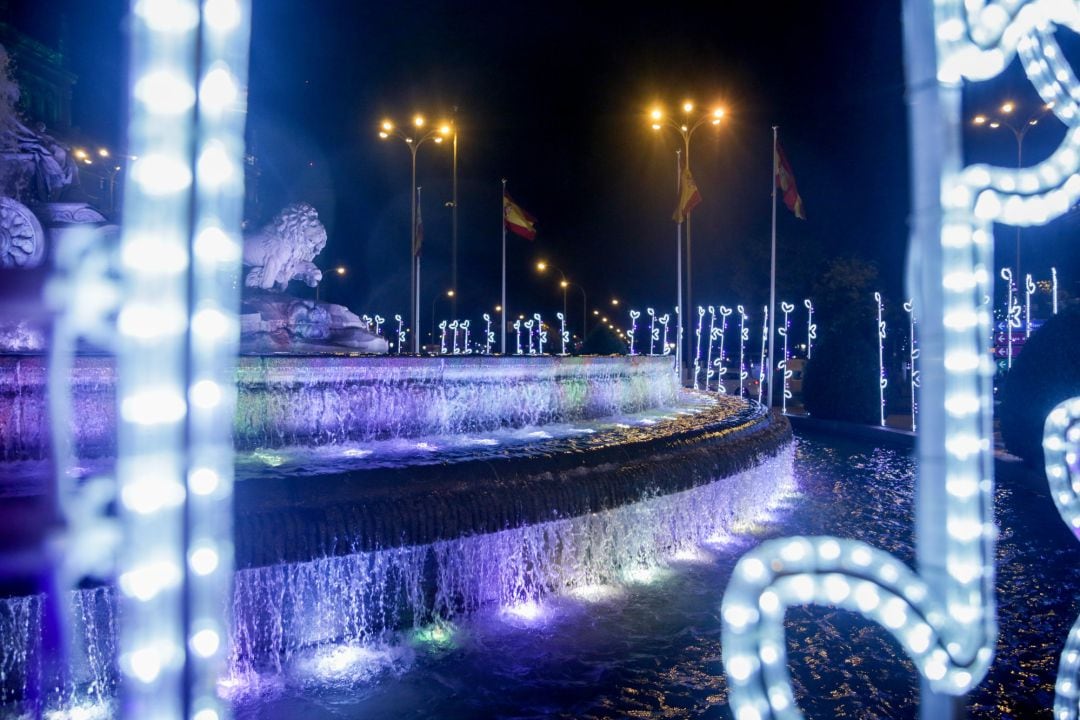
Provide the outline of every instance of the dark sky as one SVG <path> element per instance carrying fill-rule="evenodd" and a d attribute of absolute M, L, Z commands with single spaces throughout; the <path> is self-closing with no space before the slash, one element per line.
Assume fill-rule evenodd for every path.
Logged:
<path fill-rule="evenodd" d="M 304 200 L 316 205 L 331 235 L 319 265 L 345 264 L 349 275 L 326 277 L 324 297 L 348 303 L 355 311 L 391 315 L 405 310 L 408 281 L 409 153 L 402 142 L 379 142 L 376 125 L 386 115 L 405 122 L 415 110 L 437 119 L 459 108 L 459 313 L 475 317 L 498 302 L 501 177 L 518 203 L 538 218 L 537 241 L 508 237 L 512 310 L 552 313 L 561 303 L 555 283 L 536 276 L 531 263 L 543 256 L 585 287 L 591 308 L 614 297 L 669 310 L 674 301 L 674 134 L 650 131 L 645 112 L 657 101 L 673 111 L 687 97 L 705 107 L 721 102 L 728 114 L 719 130 L 706 125 L 694 136 L 691 161 L 703 201 L 693 215 L 694 301 L 759 306 L 767 297 L 772 124 L 777 125 L 810 219 L 799 222 L 781 204 L 778 214 L 780 295 L 793 301 L 806 296 L 827 259 L 852 253 L 878 264 L 882 293 L 898 305 L 907 236 L 908 182 L 899 0 L 839 0 L 816 3 L 688 3 L 629 9 L 632 4 L 392 2 L 255 0 L 248 136 L 261 167 L 260 192 L 268 216 L 285 202 Z M 114 0 L 13 2 L 13 20 L 42 36 L 63 36 L 71 68 L 80 75 L 75 104 L 78 125 L 114 144 L 121 134 L 124 3 Z M 435 294 L 450 286 L 450 148 L 427 144 L 419 152 L 418 183 L 423 186 L 425 318 Z M 1065 283 L 1077 275 L 1075 219 L 1067 218 L 1048 230 L 1025 231 L 1022 263 L 1040 278 L 1056 263 Z M 1005 96 L 1034 107 L 1038 100 L 1015 71 L 1010 77 L 969 91 L 971 113 L 991 109 Z M 971 158 L 1008 165 L 1016 162 L 1013 136 L 985 130 L 969 134 Z M 1024 144 L 1032 162 L 1048 154 L 1062 133 L 1053 121 L 1032 130 Z M 1015 231 L 1004 228 L 999 234 L 999 259 L 1010 263 L 1015 254 Z M 580 317 L 581 295 L 571 290 L 570 318 Z"/>

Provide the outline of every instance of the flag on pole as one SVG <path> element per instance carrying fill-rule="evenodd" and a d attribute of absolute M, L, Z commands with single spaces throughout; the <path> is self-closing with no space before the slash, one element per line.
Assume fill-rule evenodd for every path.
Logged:
<path fill-rule="evenodd" d="M 423 224 L 422 220 L 420 195 L 421 187 L 416 187 L 417 199 L 416 224 L 413 249 L 413 257 L 420 256 L 423 242 Z"/>
<path fill-rule="evenodd" d="M 510 231 L 529 240 L 534 240 L 536 236 L 535 219 L 532 215 L 525 211 L 511 199 L 509 195 L 504 192 L 503 199 L 505 225 Z"/>
<path fill-rule="evenodd" d="M 806 218 L 802 199 L 798 192 L 791 167 L 781 147 L 777 141 L 776 146 L 777 156 L 774 160 L 777 174 L 776 179 L 777 186 L 782 192 L 784 202 L 797 218 L 805 220 Z"/>
<path fill-rule="evenodd" d="M 688 163 L 682 167 L 680 182 L 681 190 L 680 188 L 678 204 L 673 215 L 673 220 L 680 224 L 684 222 L 691 212 L 701 201 L 701 197 L 697 187 L 691 175 Z"/>

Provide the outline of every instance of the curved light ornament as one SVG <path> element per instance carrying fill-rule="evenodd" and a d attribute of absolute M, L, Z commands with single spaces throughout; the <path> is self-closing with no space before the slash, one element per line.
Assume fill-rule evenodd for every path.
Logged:
<path fill-rule="evenodd" d="M 877 320 L 879 347 L 879 377 L 878 381 L 879 387 L 880 415 L 880 426 L 884 427 L 886 423 L 885 407 L 886 405 L 885 394 L 885 390 L 888 384 L 883 357 L 883 351 L 884 341 L 886 337 L 886 324 L 883 319 L 883 308 L 881 294 L 875 291 L 874 296 L 877 306 Z"/>
<path fill-rule="evenodd" d="M 699 379 L 701 364 L 701 344 L 703 319 L 705 314 L 705 308 L 701 306 L 697 306 L 697 311 L 699 319 L 696 331 L 696 349 L 694 363 L 694 389 L 699 390 Z"/>
<path fill-rule="evenodd" d="M 749 374 L 746 368 L 745 361 L 745 345 L 749 338 L 749 328 L 746 327 L 746 321 L 749 319 L 746 313 L 743 305 L 737 305 L 736 309 L 740 317 L 740 335 L 739 358 L 739 397 L 744 397 L 744 385 Z"/>
<path fill-rule="evenodd" d="M 813 307 L 811 299 L 808 298 L 804 300 L 804 305 L 807 309 L 808 313 L 807 322 L 807 346 L 806 359 L 810 361 L 812 354 L 812 343 L 817 337 L 817 326 L 813 321 Z"/>
<path fill-rule="evenodd" d="M 1036 291 L 1036 286 L 1032 278 L 1031 274 L 1027 274 L 1025 278 L 1025 318 L 1024 323 L 1025 339 L 1030 337 L 1031 331 L 1031 297 Z"/>
<path fill-rule="evenodd" d="M 910 374 L 910 399 L 912 411 L 912 432 L 917 431 L 918 406 L 916 389 L 920 386 L 919 375 L 916 362 L 920 354 L 916 332 L 916 320 L 913 301 L 909 300 L 903 303 L 903 308 L 909 315 L 909 352 Z"/>
<path fill-rule="evenodd" d="M 765 375 L 767 364 L 767 359 L 766 352 L 769 323 L 769 305 L 763 306 L 763 317 L 762 336 L 759 369 L 759 382 L 757 403 L 762 403 L 762 395 L 765 382 Z"/>
<path fill-rule="evenodd" d="M 397 323 L 397 335 L 398 341 L 397 354 L 401 354 L 406 341 L 406 334 L 403 325 L 403 320 L 401 314 L 395 314 L 394 317 Z"/>
<path fill-rule="evenodd" d="M 727 367 L 724 365 L 725 351 L 725 338 L 727 323 L 727 319 L 732 313 L 732 309 L 722 305 L 718 307 L 721 318 L 721 326 L 718 331 L 719 343 L 719 353 L 718 357 L 714 362 L 717 369 L 717 391 L 721 394 L 727 394 L 727 390 L 723 383 L 723 378 L 727 371 Z"/>
<path fill-rule="evenodd" d="M 567 343 L 569 339 L 569 335 L 566 329 L 565 321 L 565 317 L 563 313 L 559 312 L 555 315 L 560 322 L 561 353 L 564 357 L 568 354 L 566 349 Z"/>
<path fill-rule="evenodd" d="M 659 331 L 656 327 L 656 321 L 657 317 L 654 309 L 650 307 L 646 309 L 650 319 L 649 342 L 649 356 L 655 356 L 655 344 L 659 339 Z"/>
<path fill-rule="evenodd" d="M 993 364 L 982 349 L 991 330 L 991 316 L 982 298 L 993 295 L 993 223 L 1038 226 L 1062 214 L 1080 198 L 1080 85 L 1053 38 L 1056 26 L 1080 31 L 1080 3 L 1059 1 L 907 0 L 903 9 L 911 135 L 914 220 L 908 273 L 916 304 L 922 309 L 921 426 L 916 499 L 917 573 L 885 551 L 851 540 L 829 537 L 798 537 L 767 541 L 740 559 L 724 594 L 722 610 L 724 661 L 735 719 L 802 718 L 795 703 L 787 661 L 783 619 L 787 607 L 815 602 L 848 608 L 884 625 L 898 640 L 922 675 L 922 718 L 954 718 L 955 696 L 964 696 L 985 677 L 997 636 L 995 597 L 991 385 Z M 1016 54 L 1041 97 L 1068 128 L 1061 146 L 1045 161 L 1026 169 L 962 165 L 961 113 L 963 81 L 994 78 Z M 1080 628 L 1074 626 L 1062 663 L 1057 717 L 1076 717 L 1076 673 L 1080 657 Z M 1055 410 L 1047 439 L 1066 437 L 1079 410 L 1074 399 L 1065 411 Z M 1059 459 L 1047 468 L 1063 480 L 1065 472 Z M 1078 516 L 1069 485 L 1070 522 Z"/>
<path fill-rule="evenodd" d="M 1074 398 L 1056 406 L 1045 421 L 1043 442 L 1046 474 L 1053 499 L 1061 516 L 1075 536 L 1080 537 L 1080 463 L 1077 458 L 1080 451 L 1080 398 Z M 1060 659 L 1054 710 L 1055 720 L 1076 720 L 1080 703 L 1080 619 L 1078 616 L 1071 629 Z"/>
<path fill-rule="evenodd" d="M 632 356 L 636 354 L 635 349 L 635 337 L 637 326 L 637 321 L 640 316 L 640 311 L 631 309 L 629 313 L 632 323 L 629 335 L 630 335 L 629 354 Z"/>
<path fill-rule="evenodd" d="M 495 340 L 494 332 L 491 329 L 491 316 L 487 312 L 482 315 L 486 325 L 485 336 L 485 344 L 484 355 L 491 355 L 491 348 Z"/>
<path fill-rule="evenodd" d="M 662 344 L 662 355 L 667 356 L 672 352 L 668 342 L 668 332 L 670 319 L 670 315 L 666 313 L 658 318 L 658 320 L 663 329 Z"/>
<path fill-rule="evenodd" d="M 789 353 L 788 346 L 788 336 L 790 325 L 789 315 L 794 309 L 794 304 L 781 301 L 781 310 L 784 315 L 784 322 L 777 332 L 784 338 L 783 356 L 777 365 L 777 369 L 781 371 L 782 375 L 782 413 L 786 413 L 786 403 L 787 399 L 791 399 L 793 396 L 789 388 L 789 380 L 794 373 L 788 368 Z"/>
<path fill-rule="evenodd" d="M 544 328 L 540 313 L 533 314 L 533 316 L 536 328 L 537 328 L 538 349 L 538 355 L 543 355 L 543 349 L 544 345 L 547 341 L 547 332 Z"/>
<path fill-rule="evenodd" d="M 438 326 L 441 332 L 440 338 L 440 354 L 443 355 L 447 354 L 447 348 L 446 339 L 448 324 L 447 320 L 441 320 Z"/>

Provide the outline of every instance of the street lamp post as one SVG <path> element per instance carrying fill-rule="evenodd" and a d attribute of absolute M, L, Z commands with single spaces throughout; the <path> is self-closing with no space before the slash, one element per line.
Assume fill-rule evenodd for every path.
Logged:
<path fill-rule="evenodd" d="M 682 155 L 678 163 L 684 163 L 689 173 L 691 140 L 695 131 L 706 123 L 718 126 L 726 111 L 721 106 L 693 118 L 695 107 L 692 102 L 687 101 L 682 104 L 683 117 L 680 121 L 666 115 L 662 109 L 656 107 L 650 112 L 651 126 L 655 132 L 665 128 L 675 130 L 683 140 Z M 681 267 L 682 235 L 682 222 L 677 227 L 677 301 L 675 309 L 680 331 L 683 336 L 683 341 L 677 344 L 676 363 L 682 375 L 682 366 L 689 356 L 690 331 L 689 324 L 691 314 L 682 312 L 681 296 L 682 272 Z M 686 308 L 692 308 L 692 261 L 691 226 L 689 213 L 685 218 L 686 230 Z M 677 175 L 679 185 L 677 195 L 681 192 L 681 166 Z"/>
<path fill-rule="evenodd" d="M 420 354 L 420 334 L 417 330 L 420 317 L 419 252 L 417 245 L 417 203 L 416 164 L 417 154 L 421 146 L 429 140 L 433 140 L 436 144 L 440 144 L 448 133 L 450 127 L 444 123 L 441 127 L 424 131 L 426 121 L 422 115 L 418 114 L 413 117 L 413 125 L 419 137 L 408 134 L 400 129 L 390 120 L 383 120 L 378 136 L 384 140 L 393 137 L 400 139 L 409 147 L 411 155 L 411 185 L 410 189 L 411 207 L 410 301 L 411 311 L 411 324 L 414 329 L 414 354 Z"/>
<path fill-rule="evenodd" d="M 1018 106 L 1012 101 L 1007 101 L 1000 106 L 996 115 L 992 117 L 982 114 L 976 115 L 971 122 L 976 126 L 987 126 L 992 129 L 1006 128 L 1011 131 L 1016 141 L 1017 149 L 1017 170 L 1022 167 L 1022 153 L 1023 141 L 1028 131 L 1038 124 L 1039 120 L 1053 109 L 1053 104 L 1045 104 L 1028 116 L 1026 120 L 1022 122 L 1010 120 Z M 1016 225 L 1016 258 L 1015 277 L 1022 278 L 1021 269 L 1021 250 L 1020 246 L 1021 232 L 1021 225 Z"/>
<path fill-rule="evenodd" d="M 559 268 L 550 264 L 545 261 L 540 261 L 536 263 L 536 269 L 543 274 L 549 268 L 559 273 L 561 278 L 560 282 L 560 286 L 563 296 L 563 316 L 568 317 L 567 302 L 567 289 L 571 286 L 577 287 L 582 294 L 583 298 L 583 315 L 582 338 L 585 338 L 587 331 L 587 295 L 583 286 L 579 283 L 569 281 L 563 271 Z"/>
<path fill-rule="evenodd" d="M 430 339 L 433 343 L 434 337 L 434 333 L 436 321 L 435 314 L 435 309 L 437 301 L 442 297 L 445 297 L 441 294 L 436 294 L 432 301 L 431 314 L 431 326 Z M 446 291 L 445 296 L 451 299 L 452 303 L 456 297 L 456 293 L 455 290 L 451 288 Z"/>

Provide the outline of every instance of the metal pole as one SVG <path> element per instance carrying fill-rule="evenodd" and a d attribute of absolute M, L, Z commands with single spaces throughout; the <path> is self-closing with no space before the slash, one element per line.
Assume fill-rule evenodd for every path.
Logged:
<path fill-rule="evenodd" d="M 452 246 L 451 269 L 451 288 L 455 293 L 452 299 L 452 316 L 457 318 L 457 298 L 458 294 L 457 275 L 458 235 L 458 173 L 457 169 L 458 159 L 458 136 L 455 116 L 454 125 L 453 149 L 452 184 Z"/>
<path fill-rule="evenodd" d="M 414 354 L 419 354 L 419 340 L 420 332 L 418 323 L 419 319 L 419 311 L 416 300 L 419 296 L 418 289 L 416 245 L 416 221 L 417 205 L 416 182 L 416 168 L 417 144 L 409 143 L 412 163 L 410 192 L 411 198 L 410 287 L 411 327 L 414 334 L 413 349 Z"/>
<path fill-rule="evenodd" d="M 684 319 L 681 310 L 682 288 L 682 223 L 677 223 L 676 244 L 676 258 L 677 294 L 675 307 L 677 326 L 676 349 L 676 366 L 680 384 L 683 380 L 684 369 L 682 365 L 682 357 L 689 357 L 689 352 L 685 356 L 682 352 L 682 341 L 684 336 L 689 344 L 690 333 L 688 329 L 685 335 L 682 330 Z M 681 202 L 681 161 L 682 151 L 677 149 L 676 195 L 677 203 Z"/>
<path fill-rule="evenodd" d="M 1018 279 L 1023 277 L 1021 270 L 1021 227 L 1018 223 L 1016 227 L 1016 276 Z M 1016 134 L 1017 144 L 1017 169 L 1020 170 L 1022 166 L 1022 143 L 1027 130 L 1030 125 L 1025 125 L 1024 129 Z"/>
<path fill-rule="evenodd" d="M 691 218 L 688 213 L 685 220 L 686 228 L 686 308 L 693 308 L 692 297 L 692 268 L 691 245 Z M 684 133 L 685 151 L 685 160 L 688 171 L 690 170 L 690 133 Z M 687 343 L 690 343 L 689 333 L 687 333 Z M 691 315 L 688 311 L 687 316 Z"/>
<path fill-rule="evenodd" d="M 501 325 L 501 354 L 505 356 L 506 352 L 506 326 L 509 315 L 506 296 L 506 228 L 505 213 L 506 181 L 505 177 L 502 181 L 501 213 L 502 217 L 502 261 L 501 284 L 501 304 L 502 308 Z"/>
<path fill-rule="evenodd" d="M 778 160 L 777 143 L 778 126 L 772 126 L 773 134 L 773 152 L 772 173 L 771 240 L 770 283 L 768 356 L 762 359 L 763 366 L 767 362 L 767 370 L 766 379 L 768 383 L 767 407 L 771 408 L 773 401 L 773 371 L 772 362 L 774 355 L 775 318 L 776 247 L 776 221 Z"/>
<path fill-rule="evenodd" d="M 415 295 L 414 308 L 415 312 L 414 317 L 416 318 L 414 326 L 416 328 L 415 333 L 414 345 L 416 354 L 420 354 L 420 329 L 421 311 L 420 307 L 421 297 L 421 279 L 420 275 L 421 263 L 421 256 L 419 248 L 415 247 L 416 227 L 414 222 L 415 281 Z M 421 188 L 416 186 L 416 199 L 419 205 Z"/>

